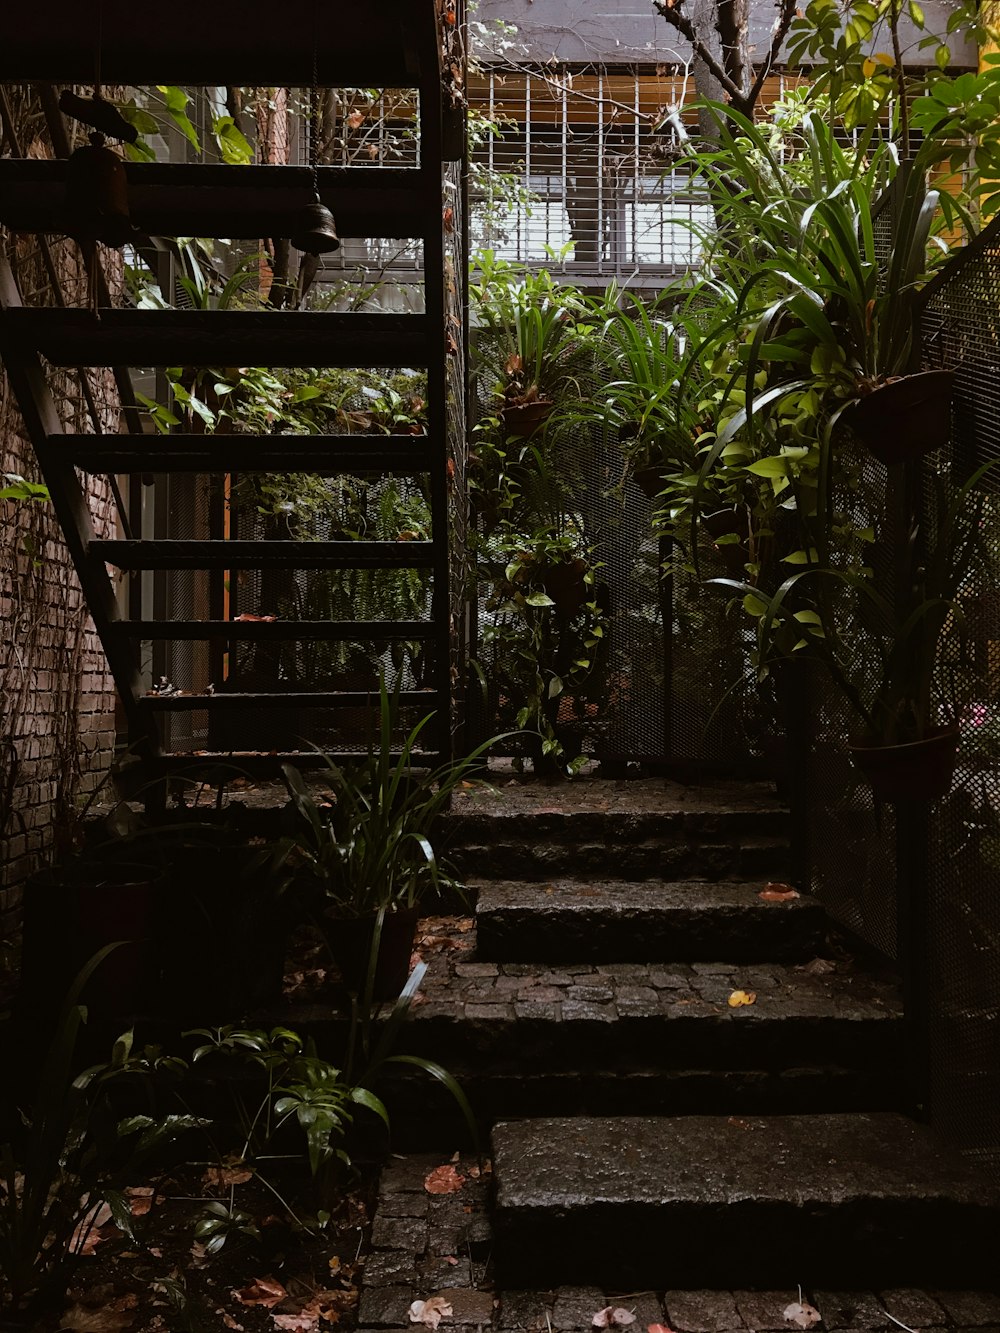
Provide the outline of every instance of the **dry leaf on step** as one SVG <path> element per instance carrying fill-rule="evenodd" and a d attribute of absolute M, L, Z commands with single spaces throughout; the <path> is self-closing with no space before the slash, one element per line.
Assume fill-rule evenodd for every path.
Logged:
<path fill-rule="evenodd" d="M 800 897 L 799 892 L 791 885 L 779 882 L 768 882 L 758 895 L 763 901 L 772 902 L 789 901 Z"/>
<path fill-rule="evenodd" d="M 737 1008 L 752 1005 L 756 1002 L 756 993 L 739 990 L 735 990 L 730 995 L 728 999 L 728 1006 L 731 1008 Z"/>
<path fill-rule="evenodd" d="M 608 1306 L 595 1313 L 592 1320 L 592 1327 L 603 1328 L 623 1327 L 634 1323 L 636 1318 L 635 1314 L 625 1308 Z"/>
<path fill-rule="evenodd" d="M 432 1329 L 437 1329 L 442 1318 L 450 1317 L 453 1313 L 453 1309 L 451 1305 L 444 1297 L 436 1296 L 425 1301 L 419 1300 L 414 1301 L 409 1308 L 409 1318 L 411 1323 L 421 1323 Z"/>
<path fill-rule="evenodd" d="M 802 1329 L 809 1329 L 819 1322 L 821 1317 L 819 1311 L 814 1307 L 806 1302 L 795 1302 L 788 1305 L 783 1312 L 784 1319 Z"/>
<path fill-rule="evenodd" d="M 433 1195 L 440 1195 L 458 1192 L 463 1186 L 465 1179 L 456 1169 L 453 1165 L 445 1165 L 432 1170 L 425 1179 L 424 1187 L 427 1192 Z"/>

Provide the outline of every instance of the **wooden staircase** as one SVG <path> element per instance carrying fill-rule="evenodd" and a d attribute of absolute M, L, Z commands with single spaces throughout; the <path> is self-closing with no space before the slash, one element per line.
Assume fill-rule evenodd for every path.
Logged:
<path fill-rule="evenodd" d="M 447 187 L 443 140 L 442 44 L 436 0 L 390 0 L 362 16 L 321 5 L 298 44 L 276 38 L 271 65 L 263 59 L 274 31 L 273 12 L 254 2 L 241 11 L 240 29 L 269 34 L 254 44 L 234 42 L 228 25 L 189 44 L 159 30 L 144 43 L 131 10 L 116 23 L 117 4 L 105 3 L 100 54 L 104 78 L 136 85 L 163 81 L 244 85 L 262 80 L 272 85 L 347 87 L 404 87 L 418 90 L 419 159 L 416 167 L 317 168 L 317 192 L 334 214 L 339 236 L 411 238 L 422 242 L 424 310 L 415 314 L 347 314 L 292 310 L 259 311 L 27 308 L 10 266 L 0 260 L 0 351 L 119 691 L 132 744 L 150 775 L 192 765 L 192 753 L 172 749 L 164 719 L 185 711 L 208 714 L 208 750 L 198 747 L 197 767 L 236 755 L 241 767 L 268 771 L 292 754 L 297 762 L 315 760 L 309 738 L 266 752 L 240 734 L 243 722 L 263 711 L 359 709 L 372 703 L 371 689 L 235 688 L 224 676 L 210 687 L 155 695 L 140 669 L 144 644 L 204 641 L 222 673 L 238 643 L 362 643 L 420 642 L 428 662 L 421 688 L 404 690 L 399 701 L 435 718 L 425 750 L 435 760 L 450 754 L 454 607 L 449 586 L 456 439 L 448 439 L 448 393 L 464 380 L 447 362 L 460 357 L 461 264 L 446 263 L 445 211 L 457 203 Z M 57 367 L 111 367 L 120 385 L 129 366 L 230 366 L 416 369 L 427 373 L 426 431 L 420 435 L 140 434 L 130 413 L 129 434 L 71 434 L 62 430 L 45 365 Z M 235 541 L 218 525 L 211 536 L 96 538 L 80 473 L 118 476 L 215 475 L 294 471 L 324 476 L 426 477 L 431 516 L 430 540 Z M 287 237 L 312 194 L 313 172 L 302 167 L 128 164 L 132 223 L 148 236 Z M 430 576 L 426 616 L 415 619 L 288 620 L 235 617 L 235 601 L 221 592 L 242 570 L 422 570 Z M 28 15 L 0 54 L 0 80 L 39 78 L 79 83 L 93 78 L 97 39 L 83 7 L 58 6 L 61 21 L 38 26 Z M 0 222 L 18 232 L 63 232 L 66 160 L 0 160 Z M 177 619 L 164 613 L 164 599 L 143 595 L 143 574 L 160 571 L 208 571 L 208 614 Z"/>

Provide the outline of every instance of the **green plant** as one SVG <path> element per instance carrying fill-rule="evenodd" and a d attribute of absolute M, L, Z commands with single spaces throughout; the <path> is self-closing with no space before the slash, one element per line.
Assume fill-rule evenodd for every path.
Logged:
<path fill-rule="evenodd" d="M 595 330 L 587 320 L 587 307 L 575 288 L 555 283 L 548 271 L 527 272 L 498 259 L 489 251 L 481 251 L 474 260 L 470 297 L 478 328 L 477 363 L 500 412 L 534 403 L 551 404 L 573 387 L 579 397 L 578 378 L 590 361 Z"/>
<path fill-rule="evenodd" d="M 217 1145 L 218 1155 L 230 1179 L 228 1201 L 211 1200 L 194 1230 L 209 1254 L 219 1251 L 235 1233 L 260 1239 L 253 1221 L 237 1204 L 236 1190 L 250 1172 L 275 1197 L 289 1217 L 307 1230 L 324 1225 L 340 1170 L 352 1164 L 346 1143 L 356 1107 L 365 1107 L 389 1125 L 383 1104 L 367 1088 L 351 1085 L 336 1067 L 318 1055 L 314 1044 L 288 1028 L 250 1029 L 228 1026 L 192 1030 L 187 1036 L 205 1039 L 191 1051 L 192 1068 L 202 1065 L 229 1097 L 230 1111 L 224 1121 L 233 1123 L 238 1139 Z M 281 1161 L 295 1160 L 292 1154 L 278 1151 L 284 1141 L 279 1137 L 287 1124 L 296 1124 L 304 1136 L 310 1173 L 319 1180 L 321 1206 L 312 1226 L 295 1212 L 265 1168 Z"/>
<path fill-rule="evenodd" d="M 568 756 L 559 725 L 560 708 L 568 698 L 585 710 L 588 699 L 588 684 L 601 681 L 599 666 L 605 655 L 603 643 L 608 626 L 607 616 L 597 600 L 595 562 L 577 530 L 544 525 L 528 535 L 508 521 L 501 525 L 479 552 L 482 566 L 492 570 L 492 590 L 486 606 L 495 615 L 483 628 L 482 645 L 488 661 L 479 671 L 488 671 L 509 711 L 511 724 L 537 738 L 538 756 L 545 763 L 561 765 L 574 772 L 584 760 L 579 755 Z"/>
<path fill-rule="evenodd" d="M 318 884 L 328 909 L 349 918 L 413 906 L 451 881 L 443 871 L 432 842 L 438 818 L 448 806 L 452 791 L 470 774 L 499 738 L 491 738 L 462 758 L 432 770 L 422 769 L 420 745 L 433 714 L 424 717 L 398 742 L 398 688 L 391 692 L 381 679 L 378 731 L 370 740 L 366 757 L 355 763 L 340 765 L 324 754 L 322 771 L 329 791 L 319 796 L 291 763 L 281 766 L 298 819 L 293 833 L 299 860 Z"/>
<path fill-rule="evenodd" d="M 68 1278 L 69 1267 L 95 1224 L 101 1203 L 107 1203 L 117 1227 L 134 1239 L 133 1220 L 123 1190 L 160 1150 L 183 1132 L 206 1124 L 202 1118 L 186 1115 L 122 1115 L 116 1094 L 122 1084 L 131 1083 L 167 1066 L 134 1049 L 130 1031 L 116 1040 L 110 1060 L 72 1076 L 77 1039 L 87 1011 L 79 1000 L 87 983 L 119 945 L 111 944 L 97 952 L 79 973 L 68 992 L 51 1044 L 42 1056 L 40 1073 L 31 1108 L 21 1108 L 21 1129 L 0 1146 L 0 1309 L 20 1316 L 60 1294 Z"/>
<path fill-rule="evenodd" d="M 894 589 L 885 589 L 869 569 L 854 570 L 822 564 L 816 557 L 783 581 L 771 597 L 736 581 L 720 580 L 720 585 L 743 593 L 745 609 L 758 621 L 756 661 L 760 679 L 765 679 L 776 663 L 797 654 L 818 661 L 861 725 L 864 742 L 874 745 L 902 745 L 925 738 L 941 718 L 941 701 L 936 695 L 943 637 L 948 629 L 963 647 L 966 627 L 957 592 L 982 553 L 982 520 L 986 495 L 980 484 L 992 465 L 987 463 L 949 494 L 944 476 L 932 472 L 933 504 L 929 512 L 912 519 L 903 546 L 895 546 Z"/>
<path fill-rule="evenodd" d="M 597 310 L 604 316 L 598 356 L 610 379 L 603 391 L 603 406 L 598 406 L 597 417 L 616 431 L 628 468 L 634 475 L 650 468 L 659 476 L 665 469 L 690 468 L 694 461 L 696 440 L 702 424 L 692 394 L 683 392 L 681 380 L 691 351 L 682 313 L 676 318 L 649 308 L 636 294 L 626 291 L 621 297 L 615 288 L 609 288 Z"/>

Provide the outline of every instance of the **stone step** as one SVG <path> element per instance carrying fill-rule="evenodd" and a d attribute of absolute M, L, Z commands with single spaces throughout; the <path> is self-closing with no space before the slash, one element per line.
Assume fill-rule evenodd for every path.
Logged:
<path fill-rule="evenodd" d="M 975 1284 L 994 1277 L 999 1194 L 960 1158 L 946 1151 L 926 1128 L 893 1113 L 773 1116 L 561 1118 L 499 1123 L 493 1134 L 493 1160 L 496 1185 L 494 1236 L 498 1285 L 525 1288 L 588 1283 L 599 1273 L 610 1274 L 620 1290 L 786 1285 L 790 1275 L 807 1275 L 814 1284 L 853 1289 L 869 1286 Z"/>
<path fill-rule="evenodd" d="M 540 880 L 571 875 L 607 876 L 611 866 L 621 878 L 646 879 L 716 878 L 761 875 L 777 879 L 788 874 L 789 814 L 765 785 L 742 783 L 695 789 L 653 779 L 632 782 L 564 783 L 557 787 L 513 781 L 502 787 L 472 787 L 457 792 L 442 828 L 442 844 L 462 877 Z"/>
<path fill-rule="evenodd" d="M 492 961 L 573 963 L 578 961 L 629 962 L 653 959 L 692 962 L 726 961 L 737 962 L 808 960 L 820 951 L 826 926 L 825 910 L 815 898 L 803 896 L 783 901 L 761 899 L 766 880 L 623 881 L 584 878 L 536 884 L 522 881 L 486 881 L 468 886 L 476 893 L 479 957 Z"/>
<path fill-rule="evenodd" d="M 468 1098 L 484 1141 L 497 1120 L 563 1115 L 571 1107 L 575 1114 L 594 1116 L 675 1115 L 767 1115 L 904 1109 L 905 1087 L 896 1066 L 866 1070 L 831 1065 L 773 1070 L 751 1069 L 656 1069 L 654 1052 L 646 1068 L 605 1072 L 585 1065 L 576 1070 L 485 1070 L 482 1061 L 452 1061 L 448 1068 Z M 469 1140 L 468 1124 L 453 1097 L 440 1082 L 409 1065 L 387 1067 L 378 1091 L 389 1111 L 395 1151 L 451 1150 Z"/>
<path fill-rule="evenodd" d="M 483 1080 L 483 1088 L 508 1085 L 511 1106 L 521 1112 L 534 1110 L 533 1099 L 553 1109 L 560 1088 L 571 1098 L 578 1075 L 599 1107 L 601 1096 L 618 1097 L 629 1078 L 647 1089 L 645 1106 L 661 1110 L 670 1105 L 667 1083 L 656 1084 L 655 1077 L 702 1070 L 688 1086 L 692 1100 L 680 1103 L 687 1110 L 740 1109 L 740 1078 L 757 1079 L 776 1098 L 781 1084 L 769 1076 L 804 1069 L 866 1075 L 849 1105 L 864 1105 L 864 1088 L 879 1089 L 871 1105 L 887 1106 L 885 1089 L 899 1086 L 901 1011 L 895 980 L 865 973 L 848 960 L 817 960 L 807 965 L 718 963 L 575 963 L 555 965 L 482 961 L 472 919 L 438 918 L 423 921 L 416 948 L 429 966 L 415 1004 L 398 1034 L 396 1049 L 436 1060 L 457 1074 Z M 311 1036 L 335 1058 L 347 1022 L 328 1004 L 289 1005 L 279 1021 Z M 814 1078 L 808 1106 L 821 1105 L 823 1075 Z M 731 1007 L 734 992 L 742 992 L 754 1002 Z M 522 1083 L 524 1100 L 516 1102 L 516 1083 Z"/>

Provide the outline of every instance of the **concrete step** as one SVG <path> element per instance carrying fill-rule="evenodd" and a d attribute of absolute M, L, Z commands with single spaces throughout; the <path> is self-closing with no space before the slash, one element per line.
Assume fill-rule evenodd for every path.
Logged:
<path fill-rule="evenodd" d="M 538 883 L 519 881 L 485 881 L 469 886 L 476 892 L 479 957 L 494 961 L 567 963 L 592 960 L 606 963 L 657 960 L 756 962 L 809 960 L 820 950 L 826 927 L 825 911 L 817 899 L 805 896 L 782 901 L 761 899 L 766 880 L 621 881 L 581 878 Z"/>
<path fill-rule="evenodd" d="M 926 1128 L 893 1113 L 787 1116 L 559 1118 L 500 1123 L 493 1132 L 493 1158 L 496 1187 L 494 1234 L 498 1285 L 528 1288 L 591 1282 L 595 1273 L 613 1274 L 618 1288 L 784 1286 L 792 1275 L 807 1275 L 813 1284 L 854 1289 L 865 1286 L 979 1284 L 993 1276 L 1000 1195 L 960 1158 L 947 1152 Z"/>
<path fill-rule="evenodd" d="M 635 879 L 732 878 L 761 875 L 778 879 L 788 874 L 788 813 L 765 785 L 744 783 L 689 789 L 660 778 L 630 782 L 568 782 L 556 786 L 512 780 L 500 787 L 471 787 L 455 793 L 451 812 L 445 819 L 441 837 L 449 858 L 464 878 L 541 880 L 574 875 L 607 876 L 611 866 L 618 877 Z"/>

